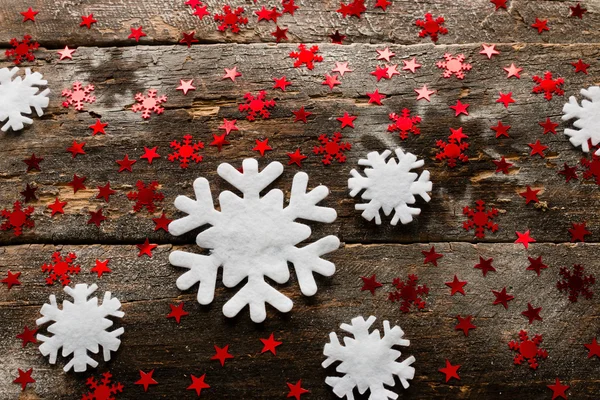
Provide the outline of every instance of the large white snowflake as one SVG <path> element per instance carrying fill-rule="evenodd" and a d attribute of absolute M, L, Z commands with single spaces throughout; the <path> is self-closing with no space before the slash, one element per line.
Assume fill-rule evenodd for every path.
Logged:
<path fill-rule="evenodd" d="M 55 365 L 59 349 L 62 347 L 62 356 L 66 357 L 73 354 L 73 358 L 64 366 L 64 371 L 68 371 L 73 367 L 75 372 L 82 372 L 86 370 L 88 365 L 95 367 L 99 364 L 87 354 L 88 350 L 95 354 L 99 352 L 99 346 L 103 347 L 104 361 L 110 360 L 111 351 L 116 351 L 119 347 L 121 342 L 118 338 L 124 331 L 123 327 L 110 331 L 105 330 L 113 325 L 113 321 L 106 317 L 111 316 L 120 318 L 124 316 L 124 312 L 120 311 L 121 303 L 117 298 L 111 298 L 111 292 L 105 292 L 102 304 L 98 306 L 98 298 L 94 297 L 88 300 L 89 296 L 96 291 L 98 285 L 77 284 L 74 289 L 68 286 L 64 288 L 65 293 L 72 297 L 74 302 L 64 300 L 62 304 L 62 310 L 58 308 L 55 295 L 50 295 L 50 304 L 44 304 L 39 312 L 43 315 L 36 322 L 38 326 L 51 321 L 56 321 L 46 329 L 53 334 L 51 338 L 38 333 L 37 340 L 44 342 L 38 348 L 44 356 L 49 356 L 49 362 Z"/>
<path fill-rule="evenodd" d="M 570 141 L 575 147 L 580 146 L 584 152 L 589 152 L 590 149 L 588 139 L 594 147 L 600 143 L 600 87 L 593 86 L 586 89 L 581 89 L 580 94 L 590 100 L 583 99 L 579 105 L 575 96 L 571 96 L 568 103 L 563 106 L 563 113 L 562 120 L 569 120 L 574 118 L 578 119 L 572 125 L 580 130 L 565 128 L 564 133 L 570 137 Z M 600 156 L 600 149 L 598 149 L 595 154 Z"/>
<path fill-rule="evenodd" d="M 315 295 L 317 288 L 313 272 L 330 277 L 335 271 L 334 264 L 319 257 L 338 248 L 340 243 L 336 236 L 328 236 L 300 248 L 295 246 L 310 237 L 311 228 L 294 220 L 299 219 L 328 223 L 333 222 L 337 216 L 334 209 L 315 205 L 329 194 L 327 187 L 319 186 L 307 193 L 308 175 L 300 171 L 294 176 L 288 205 L 284 209 L 284 193 L 278 189 L 272 189 L 261 198 L 260 193 L 283 173 L 283 165 L 278 162 L 272 162 L 259 173 L 257 160 L 245 159 L 242 164 L 243 173 L 227 163 L 220 164 L 216 172 L 242 193 L 242 198 L 229 191 L 222 191 L 219 196 L 220 211 L 215 210 L 208 181 L 204 178 L 195 179 L 194 186 L 196 201 L 184 196 L 177 196 L 174 207 L 190 215 L 169 223 L 169 233 L 180 235 L 207 224 L 212 226 L 198 234 L 196 240 L 198 246 L 211 250 L 209 256 L 177 251 L 171 253 L 169 259 L 172 265 L 190 269 L 177 279 L 177 287 L 184 291 L 199 282 L 197 298 L 200 304 L 208 304 L 213 301 L 218 267 L 223 267 L 223 284 L 231 289 L 247 277 L 247 282 L 223 307 L 224 316 L 231 317 L 236 315 L 248 304 L 253 322 L 262 322 L 266 317 L 266 302 L 282 312 L 289 312 L 293 305 L 292 301 L 267 283 L 263 278 L 267 277 L 280 284 L 287 282 L 290 277 L 288 262 L 293 264 L 301 291 L 306 296 Z"/>
<path fill-rule="evenodd" d="M 353 389 L 357 387 L 359 394 L 364 394 L 366 390 L 370 390 L 369 400 L 379 400 L 396 399 L 399 395 L 387 389 L 383 385 L 394 386 L 394 376 L 398 377 L 404 388 L 409 388 L 409 379 L 413 379 L 416 370 L 411 365 L 416 361 L 415 357 L 411 356 L 401 362 L 395 361 L 401 356 L 401 352 L 392 348 L 394 345 L 409 346 L 411 341 L 403 339 L 404 333 L 398 325 L 391 328 L 387 320 L 383 321 L 384 333 L 382 338 L 377 328 L 369 334 L 369 329 L 377 317 L 371 316 L 365 321 L 362 315 L 352 319 L 350 324 L 342 324 L 340 328 L 354 336 L 352 337 L 343 337 L 344 346 L 340 342 L 335 332 L 330 333 L 330 342 L 324 345 L 324 354 L 328 358 L 321 364 L 325 369 L 337 361 L 341 362 L 336 368 L 337 372 L 344 374 L 343 377 L 328 376 L 325 381 L 331 387 L 336 395 L 341 398 L 346 396 L 347 400 L 354 400 Z"/>
<path fill-rule="evenodd" d="M 17 130 L 23 129 L 24 123 L 28 124 L 32 124 L 33 120 L 23 115 L 32 113 L 32 108 L 34 108 L 38 116 L 43 116 L 43 108 L 47 107 L 49 103 L 48 95 L 51 91 L 47 88 L 39 93 L 38 85 L 47 85 L 47 81 L 42 79 L 44 77 L 38 72 L 32 73 L 28 67 L 25 71 L 25 78 L 18 76 L 13 79 L 11 78 L 18 72 L 19 68 L 15 67 L 11 69 L 5 68 L 0 69 L 0 121 L 9 120 L 1 127 L 2 131 L 6 131 L 10 128 Z"/>
<path fill-rule="evenodd" d="M 355 205 L 356 210 L 364 210 L 362 216 L 369 221 L 375 219 L 376 224 L 381 224 L 380 208 L 387 217 L 394 209 L 396 214 L 392 217 L 391 225 L 396 225 L 399 219 L 402 224 L 407 224 L 413 220 L 413 215 L 420 215 L 421 209 L 407 206 L 416 202 L 415 195 L 419 195 L 427 202 L 431 199 L 427 192 L 432 191 L 432 184 L 429 180 L 430 174 L 426 169 L 420 176 L 410 170 L 424 166 L 424 160 L 418 160 L 414 154 L 404 152 L 399 147 L 395 151 L 398 162 L 393 157 L 387 160 L 392 152 L 387 149 L 380 154 L 375 151 L 367 154 L 367 159 L 360 159 L 358 164 L 370 167 L 364 170 L 366 177 L 355 170 L 351 170 L 352 177 L 348 179 L 348 186 L 350 190 L 350 196 L 354 197 L 363 190 L 361 198 L 370 202 Z"/>

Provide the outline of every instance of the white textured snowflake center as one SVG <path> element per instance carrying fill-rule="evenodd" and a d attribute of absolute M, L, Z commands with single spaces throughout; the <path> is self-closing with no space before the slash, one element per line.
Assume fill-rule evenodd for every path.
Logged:
<path fill-rule="evenodd" d="M 375 330 L 371 335 L 361 341 L 353 340 L 349 340 L 345 342 L 348 353 L 353 354 L 353 360 L 346 362 L 342 362 L 339 369 L 354 377 L 364 385 L 368 385 L 368 377 L 376 376 L 380 376 L 389 372 L 389 363 L 394 361 L 401 354 L 395 350 L 390 358 L 390 348 L 384 344 L 379 336 L 379 331 Z"/>
<path fill-rule="evenodd" d="M 96 321 L 105 317 L 107 315 L 97 306 L 97 298 L 94 298 L 82 304 L 75 304 L 68 302 L 64 303 L 62 319 L 56 322 L 51 331 L 61 332 L 65 337 L 65 344 L 79 340 L 83 337 L 96 335 L 99 332 L 103 331 L 106 327 L 97 325 Z M 109 320 L 106 320 L 110 325 Z"/>
<path fill-rule="evenodd" d="M 562 120 L 569 120 L 575 118 L 576 120 L 573 124 L 576 129 L 565 128 L 564 133 L 570 137 L 570 141 L 575 147 L 580 146 L 584 152 L 589 152 L 590 148 L 589 141 L 594 146 L 600 144 L 600 87 L 593 86 L 586 89 L 581 89 L 580 94 L 588 99 L 582 100 L 580 106 L 575 97 L 571 96 L 568 103 L 563 106 L 563 113 Z M 596 151 L 596 155 L 600 155 L 600 149 Z"/>
<path fill-rule="evenodd" d="M 15 67 L 11 69 L 5 68 L 0 69 L 0 121 L 8 120 L 1 128 L 4 132 L 10 128 L 17 130 L 23 129 L 24 124 L 32 124 L 34 120 L 21 114 L 31 114 L 33 108 L 39 117 L 43 115 L 43 108 L 47 107 L 49 103 L 48 95 L 51 91 L 47 88 L 40 92 L 38 86 L 47 84 L 39 72 L 32 73 L 28 67 L 25 71 L 25 77 L 18 76 L 13 79 L 11 78 L 18 72 L 19 68 Z"/>
<path fill-rule="evenodd" d="M 399 168 L 393 159 L 383 167 L 378 169 L 369 169 L 364 172 L 373 182 L 371 186 L 367 188 L 364 197 L 369 198 L 381 199 L 390 198 L 392 204 L 382 204 L 391 208 L 399 202 L 409 203 L 415 198 L 411 192 L 411 185 L 417 178 L 419 174 L 406 172 Z"/>

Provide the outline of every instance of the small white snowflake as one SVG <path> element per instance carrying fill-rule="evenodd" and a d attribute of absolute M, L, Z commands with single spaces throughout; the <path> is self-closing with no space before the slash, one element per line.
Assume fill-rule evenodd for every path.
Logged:
<path fill-rule="evenodd" d="M 74 372 L 84 372 L 89 365 L 95 368 L 98 364 L 95 360 L 88 356 L 88 350 L 95 354 L 99 352 L 99 346 L 103 347 L 104 361 L 110 360 L 110 352 L 118 349 L 121 342 L 118 338 L 124 331 L 123 327 L 110 331 L 105 330 L 113 325 L 113 321 L 106 317 L 111 316 L 120 318 L 124 316 L 124 312 L 120 311 L 121 303 L 117 298 L 111 298 L 111 292 L 105 292 L 102 304 L 98 307 L 98 298 L 94 297 L 88 300 L 89 296 L 96 291 L 98 285 L 77 284 L 74 289 L 68 286 L 64 288 L 65 293 L 72 297 L 74 302 L 64 300 L 62 304 L 62 310 L 58 308 L 55 295 L 50 295 L 50 304 L 44 304 L 39 312 L 43 315 L 36 322 L 38 326 L 51 321 L 56 321 L 47 327 L 48 332 L 54 334 L 51 338 L 38 333 L 37 340 L 44 342 L 39 347 L 40 352 L 45 356 L 49 356 L 49 362 L 55 365 L 58 352 L 62 346 L 62 357 L 74 355 L 64 368 L 65 372 L 74 367 Z"/>
<path fill-rule="evenodd" d="M 184 196 L 177 196 L 174 207 L 190 215 L 174 221 L 169 225 L 169 232 L 177 236 L 208 224 L 213 226 L 197 235 L 196 242 L 199 247 L 211 250 L 209 256 L 177 251 L 171 253 L 169 259 L 172 265 L 190 269 L 177 279 L 177 287 L 184 291 L 199 282 L 197 299 L 200 304 L 208 304 L 213 301 L 218 268 L 223 266 L 223 284 L 231 289 L 247 277 L 247 282 L 223 307 L 223 314 L 228 317 L 233 317 L 249 304 L 251 321 L 262 322 L 266 317 L 266 302 L 281 312 L 290 312 L 293 302 L 266 282 L 264 278 L 268 277 L 279 284 L 286 283 L 290 277 L 288 262 L 293 264 L 301 291 L 306 296 L 315 295 L 317 288 L 313 272 L 330 277 L 335 271 L 334 264 L 319 257 L 338 248 L 340 244 L 338 237 L 328 236 L 300 248 L 295 246 L 311 236 L 311 228 L 294 220 L 299 219 L 328 223 L 333 222 L 337 216 L 334 209 L 316 205 L 329 194 L 327 187 L 319 186 L 307 193 L 308 175 L 300 171 L 294 176 L 288 205 L 284 209 L 284 193 L 278 189 L 272 189 L 261 198 L 260 193 L 283 173 L 283 165 L 278 162 L 272 162 L 259 173 L 257 160 L 245 159 L 242 165 L 243 173 L 227 163 L 220 164 L 216 173 L 243 193 L 242 198 L 229 191 L 222 191 L 219 196 L 220 211 L 215 210 L 208 181 L 204 178 L 195 179 L 194 186 L 196 201 Z"/>
<path fill-rule="evenodd" d="M 563 132 L 570 137 L 570 141 L 575 147 L 580 146 L 584 152 L 589 152 L 590 148 L 588 141 L 589 139 L 594 147 L 600 143 L 600 87 L 593 86 L 586 89 L 581 89 L 580 94 L 590 100 L 583 99 L 580 107 L 575 96 L 571 96 L 568 103 L 563 106 L 563 113 L 562 120 L 569 120 L 574 118 L 578 119 L 572 125 L 580 130 L 576 130 L 567 128 Z M 598 149 L 595 154 L 600 156 L 600 149 Z"/>
<path fill-rule="evenodd" d="M 19 68 L 15 67 L 11 69 L 5 68 L 0 69 L 0 121 L 5 121 L 8 117 L 8 121 L 2 126 L 1 130 L 6 131 L 10 128 L 17 130 L 23 129 L 24 123 L 28 124 L 32 124 L 33 120 L 23 115 L 32 113 L 32 108 L 34 108 L 38 116 L 43 116 L 43 108 L 47 107 L 49 103 L 48 95 L 51 91 L 47 88 L 39 93 L 38 85 L 47 85 L 47 81 L 42 79 L 44 77 L 38 72 L 32 73 L 28 67 L 25 71 L 25 78 L 18 76 L 12 80 L 14 75 L 18 72 Z"/>
<path fill-rule="evenodd" d="M 399 326 L 394 326 L 391 330 L 388 320 L 383 321 L 384 333 L 382 338 L 377 328 L 369 334 L 369 329 L 377 317 L 371 316 L 365 321 L 362 315 L 352 319 L 350 324 L 342 324 L 340 328 L 354 336 L 352 337 L 343 337 L 344 346 L 340 342 L 335 332 L 330 332 L 330 342 L 324 345 L 324 354 L 328 358 L 321 364 L 325 369 L 337 361 L 341 362 L 336 368 L 337 372 L 344 374 L 342 377 L 328 376 L 325 381 L 331 387 L 336 395 L 341 398 L 346 396 L 347 400 L 354 400 L 353 391 L 355 387 L 360 394 L 364 394 L 366 390 L 370 390 L 369 400 L 379 400 L 396 399 L 399 395 L 387 389 L 383 385 L 394 386 L 395 376 L 399 378 L 402 385 L 405 389 L 409 387 L 408 379 L 413 379 L 416 370 L 411 365 L 416 361 L 415 357 L 411 356 L 401 362 L 395 361 L 401 356 L 401 352 L 392 348 L 394 346 L 410 346 L 410 341 L 402 338 L 405 334 Z"/>
<path fill-rule="evenodd" d="M 430 174 L 426 169 L 421 175 L 410 171 L 414 168 L 418 168 L 424 165 L 424 160 L 418 160 L 414 154 L 404 152 L 399 147 L 395 151 L 398 162 L 393 157 L 386 161 L 392 152 L 387 149 L 380 154 L 375 151 L 367 154 L 367 159 L 360 159 L 358 163 L 369 167 L 364 170 L 366 177 L 355 170 L 351 170 L 352 177 L 348 181 L 348 186 L 350 190 L 350 196 L 354 197 L 363 190 L 361 198 L 370 202 L 355 205 L 356 210 L 364 210 L 362 216 L 369 221 L 375 219 L 376 224 L 381 224 L 380 208 L 387 217 L 395 210 L 395 214 L 392 218 L 391 225 L 396 225 L 399 219 L 402 224 L 407 224 L 413 220 L 413 215 L 420 215 L 421 209 L 407 206 L 416 202 L 415 195 L 420 195 L 427 203 L 430 199 L 429 193 L 432 189 L 432 184 L 429 180 Z"/>

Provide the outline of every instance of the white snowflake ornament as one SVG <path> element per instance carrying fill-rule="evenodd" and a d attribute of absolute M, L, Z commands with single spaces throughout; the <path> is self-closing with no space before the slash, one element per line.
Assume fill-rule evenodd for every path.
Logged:
<path fill-rule="evenodd" d="M 369 400 L 385 400 L 398 398 L 397 394 L 387 389 L 384 385 L 394 386 L 395 376 L 399 378 L 402 385 L 405 389 L 409 387 L 408 380 L 413 379 L 416 370 L 411 366 L 416 360 L 413 355 L 400 362 L 395 361 L 402 355 L 400 351 L 393 349 L 393 346 L 409 346 L 411 341 L 403 339 L 404 333 L 398 325 L 391 328 L 387 320 L 383 321 L 384 333 L 382 338 L 377 328 L 369 333 L 369 329 L 376 319 L 373 315 L 366 320 L 361 316 L 352 319 L 350 324 L 342 324 L 340 328 L 354 336 L 344 338 L 342 346 L 335 332 L 330 332 L 330 342 L 324 345 L 324 355 L 328 358 L 321 364 L 325 368 L 337 362 L 341 362 L 336 368 L 337 372 L 345 375 L 341 377 L 328 376 L 325 381 L 331 387 L 336 395 L 341 398 L 345 397 L 349 400 L 354 400 L 353 391 L 355 387 L 360 394 L 364 394 L 366 390 L 370 390 Z"/>
<path fill-rule="evenodd" d="M 284 207 L 284 193 L 278 189 L 272 189 L 261 197 L 260 193 L 283 173 L 283 165 L 278 162 L 272 162 L 259 173 L 257 160 L 245 159 L 242 165 L 243 173 L 227 163 L 220 164 L 216 173 L 242 193 L 242 198 L 229 191 L 222 191 L 219 196 L 220 211 L 215 210 L 208 181 L 204 178 L 195 179 L 194 186 L 196 200 L 183 196 L 178 196 L 175 201 L 175 207 L 189 215 L 169 223 L 169 232 L 177 236 L 208 224 L 212 226 L 198 234 L 196 240 L 198 247 L 211 249 L 210 255 L 201 255 L 178 251 L 171 252 L 169 259 L 172 265 L 190 269 L 177 279 L 177 287 L 184 291 L 199 282 L 197 298 L 200 304 L 208 304 L 213 301 L 218 268 L 223 267 L 223 284 L 230 289 L 247 278 L 247 282 L 223 307 L 223 314 L 228 317 L 233 317 L 249 304 L 251 321 L 262 322 L 266 317 L 266 302 L 281 312 L 289 312 L 293 305 L 292 301 L 267 283 L 263 278 L 267 277 L 280 284 L 286 283 L 290 277 L 288 262 L 293 264 L 301 291 L 306 296 L 315 295 L 317 288 L 313 273 L 331 277 L 335 271 L 334 264 L 319 257 L 338 248 L 341 243 L 336 236 L 328 236 L 300 248 L 295 246 L 310 237 L 311 228 L 294 220 L 299 219 L 328 223 L 334 222 L 337 215 L 334 209 L 315 205 L 329 194 L 327 187 L 319 186 L 307 193 L 308 175 L 300 171 L 294 176 L 288 206 Z"/>
<path fill-rule="evenodd" d="M 580 106 L 575 96 L 571 96 L 568 103 L 563 106 L 563 113 L 562 120 L 569 120 L 574 118 L 578 119 L 572 124 L 576 128 L 580 130 L 565 128 L 564 133 L 570 137 L 570 141 L 575 147 L 580 146 L 584 152 L 589 152 L 590 149 L 588 139 L 594 147 L 600 143 L 600 87 L 593 86 L 586 89 L 581 89 L 580 94 L 590 100 L 583 99 Z M 600 156 L 600 148 L 594 153 Z"/>
<path fill-rule="evenodd" d="M 18 76 L 12 79 L 19 70 L 19 68 L 15 67 L 11 69 L 5 68 L 0 69 L 0 121 L 8 120 L 1 128 L 2 131 L 6 131 L 11 127 L 14 131 L 23 129 L 24 124 L 32 124 L 33 120 L 21 114 L 30 114 L 34 108 L 38 116 L 43 116 L 43 108 L 47 107 L 49 103 L 48 95 L 51 91 L 47 88 L 38 94 L 40 85 L 47 85 L 47 82 L 39 72 L 32 73 L 29 68 L 25 69 L 25 77 Z"/>
<path fill-rule="evenodd" d="M 62 356 L 66 357 L 73 354 L 73 356 L 64 368 L 65 373 L 73 368 L 76 373 L 86 371 L 88 365 L 95 368 L 98 364 L 95 360 L 88 356 L 88 350 L 95 354 L 99 352 L 99 345 L 103 348 L 104 361 L 110 361 L 111 351 L 116 351 L 119 347 L 121 342 L 118 337 L 125 331 L 123 327 L 110 331 L 106 330 L 114 324 L 107 317 L 111 316 L 120 318 L 124 317 L 124 312 L 120 311 L 121 303 L 117 298 L 112 298 L 110 292 L 105 292 L 102 304 L 98 306 L 98 297 L 87 298 L 98 289 L 96 285 L 77 284 L 74 289 L 68 286 L 64 288 L 65 293 L 72 297 L 74 302 L 64 300 L 62 304 L 62 310 L 58 308 L 55 295 L 50 295 L 50 304 L 44 304 L 39 312 L 43 315 L 36 322 L 38 326 L 54 320 L 47 330 L 54 335 L 50 337 L 38 334 L 36 338 L 43 343 L 39 347 L 40 352 L 45 356 L 49 356 L 49 362 L 55 365 L 59 349 L 62 347 Z"/>
<path fill-rule="evenodd" d="M 432 183 L 429 179 L 430 175 L 426 169 L 420 176 L 410 170 L 424 166 L 424 162 L 411 153 L 404 153 L 399 147 L 395 151 L 398 161 L 394 158 L 387 159 L 393 153 L 389 150 L 385 150 L 381 154 L 375 151 L 367 154 L 367 159 L 360 159 L 357 164 L 367 166 L 364 170 L 365 177 L 354 169 L 350 171 L 352 176 L 348 181 L 348 186 L 350 190 L 350 196 L 354 197 L 363 190 L 361 198 L 370 202 L 355 205 L 355 209 L 363 211 L 362 216 L 369 221 L 375 219 L 376 224 L 381 224 L 380 209 L 387 216 L 396 211 L 391 221 L 391 225 L 396 225 L 399 220 L 403 224 L 411 223 L 414 215 L 420 215 L 421 209 L 407 206 L 416 203 L 415 195 L 420 195 L 426 202 L 430 201 L 430 197 L 427 192 L 432 191 Z"/>

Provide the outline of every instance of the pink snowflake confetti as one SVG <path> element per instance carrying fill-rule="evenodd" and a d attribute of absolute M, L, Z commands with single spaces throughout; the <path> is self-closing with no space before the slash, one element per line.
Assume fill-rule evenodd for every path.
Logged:
<path fill-rule="evenodd" d="M 62 97 L 67 97 L 67 99 L 62 103 L 63 107 L 67 108 L 72 105 L 74 105 L 74 108 L 79 111 L 83 110 L 84 106 L 84 102 L 90 104 L 96 102 L 96 97 L 90 94 L 95 90 L 94 86 L 90 84 L 84 87 L 83 87 L 81 82 L 74 82 L 72 85 L 72 89 L 64 89 L 61 94 Z"/>
<path fill-rule="evenodd" d="M 159 115 L 163 113 L 165 109 L 160 105 L 167 101 L 167 95 L 157 96 L 157 90 L 151 88 L 146 96 L 141 93 L 137 93 L 135 96 L 135 100 L 138 102 L 131 107 L 132 111 L 137 113 L 138 111 L 142 111 L 142 119 L 149 119 L 152 113 Z"/>
<path fill-rule="evenodd" d="M 405 313 L 409 312 L 411 307 L 415 307 L 418 309 L 425 309 L 426 302 L 422 298 L 429 294 L 429 288 L 425 285 L 418 285 L 418 277 L 411 273 L 406 281 L 396 278 L 393 279 L 393 284 L 396 288 L 396 291 L 389 293 L 388 299 L 393 302 L 400 302 L 400 310 Z"/>
<path fill-rule="evenodd" d="M 198 154 L 199 150 L 204 148 L 204 143 L 199 141 L 194 144 L 192 140 L 193 136 L 188 134 L 183 137 L 183 143 L 175 140 L 170 143 L 170 147 L 174 149 L 174 152 L 168 156 L 169 162 L 180 161 L 180 167 L 185 169 L 189 167 L 190 160 L 198 163 L 203 160 L 203 156 Z"/>
<path fill-rule="evenodd" d="M 458 54 L 456 57 L 449 53 L 444 53 L 444 61 L 438 61 L 436 64 L 437 68 L 444 69 L 443 76 L 445 78 L 449 78 L 454 75 L 459 79 L 464 79 L 465 75 L 465 71 L 470 71 L 472 68 L 472 64 L 464 63 L 465 57 L 463 54 Z"/>
<path fill-rule="evenodd" d="M 323 154 L 322 163 L 329 166 L 334 158 L 340 163 L 344 163 L 347 159 L 343 152 L 350 150 L 352 146 L 351 143 L 345 142 L 341 142 L 342 136 L 341 132 L 335 132 L 332 138 L 330 138 L 325 134 L 320 135 L 318 139 L 321 143 L 320 147 L 316 145 L 313 149 L 314 154 Z"/>

